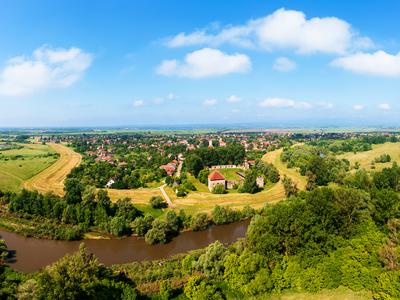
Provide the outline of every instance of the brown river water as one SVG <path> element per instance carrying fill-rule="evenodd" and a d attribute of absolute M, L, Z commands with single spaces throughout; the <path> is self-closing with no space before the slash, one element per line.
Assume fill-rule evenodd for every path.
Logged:
<path fill-rule="evenodd" d="M 153 260 L 167 258 L 179 253 L 183 253 L 192 250 L 202 248 L 217 240 L 225 244 L 229 244 L 234 242 L 239 238 L 245 236 L 249 222 L 250 221 L 246 220 L 225 225 L 211 226 L 208 230 L 196 232 L 190 231 L 184 232 L 174 238 L 169 243 L 151 246 L 145 243 L 144 239 L 133 237 L 121 239 L 112 239 L 72 241 L 60 241 L 31 238 L 26 238 L 20 235 L 2 230 L 0 229 L 0 237 L 5 240 L 9 250 L 15 252 L 14 260 L 8 263 L 13 269 L 23 272 L 31 272 L 36 271 L 54 262 L 66 254 L 75 252 L 79 247 L 80 243 L 84 242 L 87 247 L 89 252 L 93 253 L 104 265 L 120 264 L 134 261 Z"/>

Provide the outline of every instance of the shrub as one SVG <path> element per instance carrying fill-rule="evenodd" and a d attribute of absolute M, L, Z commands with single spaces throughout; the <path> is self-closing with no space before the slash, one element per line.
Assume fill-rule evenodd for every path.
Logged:
<path fill-rule="evenodd" d="M 216 184 L 212 190 L 212 193 L 215 194 L 224 194 L 226 193 L 225 186 L 221 184 L 217 184 L 217 186 Z"/>
<path fill-rule="evenodd" d="M 199 213 L 193 217 L 191 222 L 190 226 L 193 231 L 199 231 L 207 229 L 207 228 L 209 225 L 210 221 L 208 215 L 205 213 Z"/>
<path fill-rule="evenodd" d="M 150 203 L 151 207 L 156 209 L 165 208 L 167 205 L 164 201 L 162 197 L 160 196 L 152 196 L 150 200 Z"/>

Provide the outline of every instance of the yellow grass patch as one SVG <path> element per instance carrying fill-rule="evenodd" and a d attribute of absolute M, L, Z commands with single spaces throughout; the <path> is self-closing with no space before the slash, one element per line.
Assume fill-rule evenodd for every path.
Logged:
<path fill-rule="evenodd" d="M 52 192 L 58 195 L 62 196 L 64 193 L 63 189 L 64 187 L 64 181 L 66 177 L 74 167 L 78 166 L 82 160 L 82 156 L 64 145 L 55 143 L 49 143 L 48 145 L 55 151 L 60 154 L 60 158 L 56 162 L 46 169 L 35 176 L 28 180 L 24 183 L 24 187 L 32 190 L 36 190 L 42 193 Z"/>
<path fill-rule="evenodd" d="M 368 151 L 361 152 L 355 153 L 345 153 L 336 157 L 340 159 L 344 158 L 350 161 L 352 167 L 356 162 L 360 162 L 360 168 L 363 168 L 367 170 L 373 170 L 371 167 L 371 162 L 377 157 L 383 154 L 390 154 L 392 161 L 388 163 L 375 163 L 375 170 L 381 170 L 386 167 L 390 167 L 393 161 L 400 162 L 400 142 L 392 143 L 389 142 L 387 143 L 375 145 L 372 145 L 372 150 Z"/>
<path fill-rule="evenodd" d="M 281 176 L 282 179 L 284 175 L 285 175 L 291 178 L 297 185 L 297 186 L 300 190 L 304 190 L 307 183 L 307 179 L 306 176 L 303 176 L 295 169 L 288 168 L 281 160 L 280 157 L 283 151 L 282 147 L 280 149 L 270 152 L 266 153 L 263 157 L 262 160 L 268 163 L 272 163 L 278 170 Z M 283 185 L 281 185 L 281 186 L 283 190 Z"/>

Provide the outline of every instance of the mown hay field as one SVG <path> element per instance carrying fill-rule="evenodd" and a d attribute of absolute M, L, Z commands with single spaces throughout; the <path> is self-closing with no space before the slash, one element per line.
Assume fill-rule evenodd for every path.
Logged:
<path fill-rule="evenodd" d="M 368 171 L 376 170 L 377 171 L 381 170 L 386 167 L 390 167 L 393 161 L 400 163 L 400 142 L 394 143 L 387 142 L 389 143 L 380 144 L 376 145 L 372 145 L 372 150 L 367 151 L 363 152 L 353 153 L 345 153 L 336 157 L 340 159 L 344 158 L 350 161 L 352 167 L 357 161 L 360 165 L 360 168 L 364 168 Z M 390 154 L 392 161 L 387 163 L 375 163 L 374 166 L 371 163 L 373 160 L 383 154 Z"/>
<path fill-rule="evenodd" d="M 60 154 L 59 159 L 53 164 L 35 176 L 24 182 L 23 186 L 28 189 L 36 190 L 42 193 L 52 192 L 58 195 L 63 195 L 64 181 L 66 177 L 70 172 L 73 168 L 79 165 L 82 159 L 81 155 L 66 146 L 62 144 L 52 143 L 47 144 L 55 151 Z"/>

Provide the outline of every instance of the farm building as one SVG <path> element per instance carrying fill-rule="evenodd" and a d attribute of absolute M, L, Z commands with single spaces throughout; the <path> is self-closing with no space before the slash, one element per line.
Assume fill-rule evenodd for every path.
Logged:
<path fill-rule="evenodd" d="M 212 191 L 216 185 L 220 184 L 224 186 L 226 189 L 226 180 L 224 176 L 220 173 L 218 171 L 214 171 L 210 173 L 208 177 L 208 187 L 210 191 Z"/>

